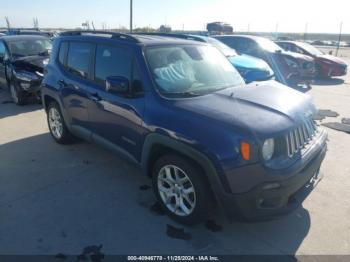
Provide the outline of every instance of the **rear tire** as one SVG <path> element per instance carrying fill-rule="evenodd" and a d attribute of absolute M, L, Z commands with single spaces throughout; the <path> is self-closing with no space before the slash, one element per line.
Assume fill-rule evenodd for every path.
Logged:
<path fill-rule="evenodd" d="M 167 215 L 174 220 L 180 223 L 190 225 L 197 224 L 207 219 L 210 206 L 212 194 L 207 182 L 205 175 L 193 162 L 183 157 L 174 154 L 170 154 L 160 157 L 155 163 L 152 176 L 153 188 L 158 201 Z"/>
<path fill-rule="evenodd" d="M 57 143 L 62 144 L 71 144 L 74 140 L 73 136 L 69 131 L 66 125 L 62 114 L 59 106 L 57 102 L 51 102 L 48 107 L 47 114 L 47 119 L 48 125 L 50 132 L 51 135 Z"/>

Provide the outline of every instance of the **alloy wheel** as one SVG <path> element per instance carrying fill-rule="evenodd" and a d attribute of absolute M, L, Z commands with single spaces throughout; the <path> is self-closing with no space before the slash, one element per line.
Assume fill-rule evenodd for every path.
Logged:
<path fill-rule="evenodd" d="M 190 179 L 183 170 L 173 165 L 164 166 L 160 171 L 159 170 L 157 183 L 159 194 L 165 206 L 173 213 L 179 216 L 189 216 L 193 211 L 196 205 L 196 196 L 195 189 Z"/>
<path fill-rule="evenodd" d="M 49 111 L 49 119 L 48 117 L 49 122 L 49 126 L 51 131 L 53 135 L 56 139 L 61 139 L 61 138 L 63 134 L 63 125 L 61 117 L 59 112 L 55 107 L 51 107 Z"/>

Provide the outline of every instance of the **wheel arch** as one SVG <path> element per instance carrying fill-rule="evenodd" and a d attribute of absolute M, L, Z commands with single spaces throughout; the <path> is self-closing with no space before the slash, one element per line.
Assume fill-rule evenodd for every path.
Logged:
<path fill-rule="evenodd" d="M 43 97 L 43 106 L 46 112 L 47 112 L 49 106 L 51 102 L 54 102 L 59 103 L 55 98 L 49 95 L 45 94 Z"/>
<path fill-rule="evenodd" d="M 186 158 L 192 162 L 202 171 L 210 189 L 217 203 L 220 203 L 221 195 L 225 190 L 219 177 L 218 173 L 211 160 L 206 156 L 204 154 L 185 144 L 169 137 L 159 134 L 151 134 L 146 137 L 142 152 L 141 163 L 142 169 L 145 175 L 151 177 L 153 167 L 156 161 L 161 155 L 166 154 L 173 153 L 181 156 Z"/>

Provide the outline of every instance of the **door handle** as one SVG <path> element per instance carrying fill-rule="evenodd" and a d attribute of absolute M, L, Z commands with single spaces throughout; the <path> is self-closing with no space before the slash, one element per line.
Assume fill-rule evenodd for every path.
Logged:
<path fill-rule="evenodd" d="M 91 100 L 95 102 L 101 101 L 102 99 L 99 95 L 98 93 L 89 93 L 89 95 L 88 95 Z"/>
<path fill-rule="evenodd" d="M 64 80 L 62 79 L 58 81 L 59 85 L 61 85 L 63 87 L 67 87 L 72 88 L 76 90 L 79 90 L 80 89 L 79 86 L 78 86 L 74 84 L 69 84 Z"/>
<path fill-rule="evenodd" d="M 58 85 L 59 84 L 62 86 L 66 87 L 67 86 L 67 82 L 66 84 L 65 80 L 62 79 L 58 81 Z"/>

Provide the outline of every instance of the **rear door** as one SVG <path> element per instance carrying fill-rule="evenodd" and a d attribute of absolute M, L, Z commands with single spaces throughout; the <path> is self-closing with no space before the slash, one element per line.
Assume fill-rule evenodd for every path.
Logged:
<path fill-rule="evenodd" d="M 127 47 L 103 44 L 98 44 L 96 47 L 95 57 L 94 78 L 94 84 L 90 86 L 89 93 L 90 91 L 89 119 L 94 135 L 94 139 L 105 144 L 110 144 L 111 147 L 116 146 L 125 153 L 132 156 L 132 158 L 137 158 L 140 154 L 142 131 L 141 125 L 145 102 L 142 87 L 142 82 L 139 76 L 139 69 L 132 49 Z M 113 94 L 106 91 L 106 78 L 113 76 L 121 76 L 129 79 L 130 85 L 130 95 L 123 95 Z"/>
<path fill-rule="evenodd" d="M 70 124 L 73 128 L 77 128 L 83 132 L 89 130 L 88 114 L 87 107 L 88 95 L 87 90 L 90 83 L 91 85 L 92 70 L 91 72 L 92 57 L 94 49 L 94 44 L 83 42 L 62 42 L 60 48 L 59 59 L 63 67 L 63 73 L 59 82 L 63 104 L 68 116 L 69 116 Z"/>

